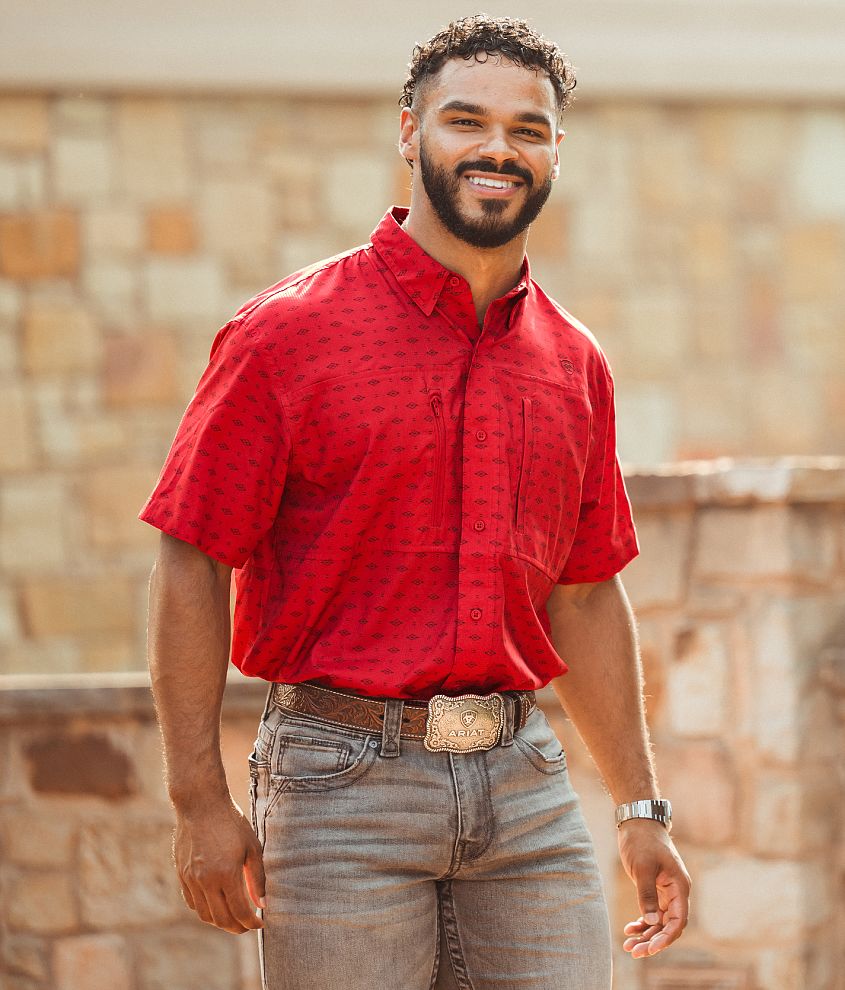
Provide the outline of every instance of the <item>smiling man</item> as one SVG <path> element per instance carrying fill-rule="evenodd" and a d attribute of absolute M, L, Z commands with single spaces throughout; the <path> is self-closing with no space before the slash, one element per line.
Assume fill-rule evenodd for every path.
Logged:
<path fill-rule="evenodd" d="M 411 207 L 387 212 L 368 244 L 293 275 L 249 301 L 215 338 L 211 357 L 142 518 L 163 531 L 150 589 L 149 658 L 177 824 L 174 855 L 186 903 L 205 921 L 233 933 L 257 928 L 266 990 L 368 990 L 372 987 L 477 990 L 608 990 L 611 979 L 611 937 L 593 846 L 567 773 L 565 754 L 536 703 L 535 691 L 550 683 L 588 747 L 615 802 L 621 860 L 635 885 L 642 916 L 626 925 L 624 947 L 637 959 L 660 952 L 680 936 L 687 921 L 689 877 L 669 837 L 670 808 L 659 792 L 646 729 L 634 620 L 618 575 L 638 549 L 615 447 L 613 385 L 607 362 L 591 334 L 535 284 L 525 254 L 530 224 L 540 213 L 559 171 L 560 121 L 574 85 L 573 70 L 559 50 L 520 21 L 479 16 L 456 21 L 414 52 L 402 99 L 399 149 L 413 171 Z M 270 683 L 252 756 L 251 824 L 230 796 L 219 751 L 220 708 L 229 653 L 237 667 Z M 233 568 L 238 592 L 230 637 L 229 592 Z"/>

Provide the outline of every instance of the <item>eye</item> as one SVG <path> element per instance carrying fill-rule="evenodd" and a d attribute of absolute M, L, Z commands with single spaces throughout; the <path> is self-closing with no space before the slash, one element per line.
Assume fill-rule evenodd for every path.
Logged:
<path fill-rule="evenodd" d="M 532 129 L 526 128 L 522 128 L 517 132 L 528 136 L 535 139 L 543 139 L 544 135 L 540 132 Z"/>
<path fill-rule="evenodd" d="M 461 118 L 457 119 L 454 119 L 451 123 L 455 125 L 462 126 L 478 126 L 478 121 L 470 119 Z"/>

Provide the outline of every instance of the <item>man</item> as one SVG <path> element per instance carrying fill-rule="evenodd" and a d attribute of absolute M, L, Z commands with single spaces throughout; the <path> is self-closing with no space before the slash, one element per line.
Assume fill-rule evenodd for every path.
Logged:
<path fill-rule="evenodd" d="M 565 756 L 535 702 L 533 691 L 551 682 L 617 802 L 621 860 L 636 886 L 642 917 L 626 926 L 625 948 L 637 959 L 662 951 L 686 925 L 689 879 L 668 835 L 667 802 L 661 802 L 645 726 L 634 622 L 618 573 L 638 550 L 616 455 L 611 375 L 595 339 L 532 281 L 525 256 L 528 228 L 540 211 L 559 171 L 560 119 L 574 85 L 572 69 L 558 49 L 518 21 L 477 16 L 457 21 L 415 51 L 402 102 L 399 147 L 413 174 L 411 208 L 388 211 L 369 244 L 295 274 L 252 300 L 222 329 L 159 480 L 140 516 L 163 531 L 150 592 L 150 663 L 177 823 L 175 856 L 185 901 L 203 920 L 233 933 L 259 928 L 265 986 L 271 990 L 398 988 L 608 988 L 611 968 L 608 920 L 592 844 L 567 776 Z M 272 682 L 252 758 L 252 828 L 230 796 L 219 755 L 219 714 L 229 651 L 229 582 L 234 567 L 238 585 L 231 658 L 243 671 Z"/>

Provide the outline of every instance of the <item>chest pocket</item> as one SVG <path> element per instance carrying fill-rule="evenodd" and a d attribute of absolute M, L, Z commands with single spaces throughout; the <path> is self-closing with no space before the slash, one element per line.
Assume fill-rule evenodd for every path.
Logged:
<path fill-rule="evenodd" d="M 279 531 L 286 553 L 335 555 L 336 549 L 369 542 L 383 549 L 410 550 L 444 546 L 448 489 L 456 458 L 444 374 L 448 370 L 433 366 L 358 373 L 321 382 L 295 393 L 290 404 L 294 451 L 287 479 Z"/>
<path fill-rule="evenodd" d="M 509 371 L 499 374 L 506 415 L 506 452 L 509 469 L 511 497 L 510 501 L 512 545 L 517 552 L 530 558 L 553 577 L 558 573 L 570 549 L 578 520 L 583 479 L 589 447 L 591 410 L 587 396 L 580 389 Z"/>

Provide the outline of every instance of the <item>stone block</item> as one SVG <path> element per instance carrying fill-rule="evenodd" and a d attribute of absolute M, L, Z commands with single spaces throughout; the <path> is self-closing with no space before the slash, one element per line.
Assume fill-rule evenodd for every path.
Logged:
<path fill-rule="evenodd" d="M 568 221 L 569 211 L 567 204 L 549 202 L 534 223 L 530 226 L 530 241 L 532 254 L 547 255 L 555 261 L 559 263 L 565 260 L 568 254 Z"/>
<path fill-rule="evenodd" d="M 3 818 L 2 826 L 4 858 L 9 862 L 23 867 L 69 867 L 74 853 L 76 837 L 75 824 L 71 816 L 57 815 L 25 809 L 18 810 L 10 809 Z"/>
<path fill-rule="evenodd" d="M 38 212 L 0 216 L 0 273 L 15 279 L 30 280 L 75 275 L 79 265 L 79 237 L 77 216 L 69 210 L 46 210 Z"/>
<path fill-rule="evenodd" d="M 661 788 L 672 800 L 676 809 L 672 834 L 680 841 L 692 842 L 699 846 L 720 846 L 729 844 L 735 839 L 737 828 L 737 772 L 726 749 L 716 743 L 699 742 L 661 745 L 659 749 L 659 763 Z"/>
<path fill-rule="evenodd" d="M 98 370 L 102 354 L 102 342 L 99 329 L 88 311 L 74 300 L 47 299 L 32 301 L 24 315 L 24 360 L 27 370 L 33 374 L 57 374 Z"/>
<path fill-rule="evenodd" d="M 136 211 L 123 207 L 101 207 L 86 211 L 83 218 L 83 241 L 89 254 L 107 259 L 117 255 L 134 255 L 140 252 L 143 245 L 142 226 L 140 214 Z"/>
<path fill-rule="evenodd" d="M 43 160 L 39 158 L 24 158 L 0 157 L 0 210 L 11 212 L 16 211 L 27 211 L 43 207 L 46 203 L 46 185 L 45 176 L 46 172 Z"/>
<path fill-rule="evenodd" d="M 384 193 L 391 188 L 393 160 L 385 155 L 376 155 L 350 150 L 339 156 L 330 158 L 324 165 L 324 194 L 330 220 L 361 240 L 367 240 L 377 218 L 384 213 Z"/>
<path fill-rule="evenodd" d="M 138 946 L 136 956 L 138 977 L 137 990 L 197 990 L 200 986 L 204 990 L 231 990 L 239 986 L 238 975 L 239 965 L 237 939 L 226 937 L 226 933 L 198 924 L 177 926 L 166 932 L 150 934 Z"/>
<path fill-rule="evenodd" d="M 113 416 L 104 413 L 97 417 L 83 417 L 76 423 L 77 454 L 84 463 L 95 465 L 105 461 L 114 463 L 116 454 L 130 450 L 132 436 L 131 425 Z"/>
<path fill-rule="evenodd" d="M 185 255 L 194 253 L 197 248 L 197 237 L 196 226 L 193 212 L 189 207 L 167 206 L 151 208 L 147 214 L 147 246 L 150 251 L 157 254 L 174 255 Z"/>
<path fill-rule="evenodd" d="M 124 939 L 117 935 L 84 935 L 57 940 L 53 948 L 53 965 L 55 977 L 55 990 L 132 990 L 133 984 L 131 973 L 128 948 Z"/>
<path fill-rule="evenodd" d="M 796 146 L 792 152 L 795 163 L 788 173 L 791 180 L 791 200 L 797 215 L 813 219 L 845 219 L 845 121 L 835 109 L 825 110 L 819 109 L 805 113 L 794 135 Z"/>
<path fill-rule="evenodd" d="M 176 379 L 179 357 L 174 339 L 171 335 L 155 331 L 151 331 L 137 336 L 108 337 L 106 342 L 103 385 L 105 402 L 112 407 L 147 405 L 178 405 L 179 385 Z"/>
<path fill-rule="evenodd" d="M 181 896 L 171 854 L 172 827 L 167 819 L 133 820 L 89 825 L 83 828 L 80 837 L 80 853 L 79 896 L 83 921 L 90 928 L 109 931 L 119 928 L 169 923 L 184 917 L 187 910 Z M 192 955 L 196 952 L 196 945 L 190 942 Z M 193 986 L 206 986 L 201 980 Z"/>
<path fill-rule="evenodd" d="M 60 135 L 55 139 L 53 147 L 53 181 L 55 194 L 60 201 L 70 204 L 100 203 L 111 195 L 114 184 L 114 174 L 111 145 L 106 137 L 75 135 Z"/>
<path fill-rule="evenodd" d="M 695 572 L 700 576 L 717 576 L 748 578 L 790 576 L 792 568 L 789 527 L 790 521 L 789 510 L 783 506 L 773 505 L 750 508 L 704 508 L 697 516 L 698 529 L 695 558 Z"/>
<path fill-rule="evenodd" d="M 718 736 L 729 722 L 731 714 L 729 707 L 728 643 L 726 628 L 714 623 L 700 623 L 679 631 L 676 640 L 675 660 L 669 667 L 667 674 L 667 706 L 673 730 L 680 736 L 689 737 Z"/>
<path fill-rule="evenodd" d="M 764 860 L 729 853 L 724 854 L 707 866 L 700 866 L 696 882 L 696 900 L 699 923 L 704 932 L 712 938 L 727 942 L 748 941 L 779 941 L 785 931 L 797 939 L 807 924 L 804 893 L 807 877 L 803 863 L 787 860 Z M 813 924 L 820 920 L 820 915 L 813 915 Z"/>
<path fill-rule="evenodd" d="M 786 232 L 781 283 L 786 299 L 814 303 L 838 300 L 845 260 L 845 236 L 843 236 L 842 223 L 831 220 L 820 220 L 813 223 L 806 223 L 789 228 Z"/>
<path fill-rule="evenodd" d="M 120 100 L 117 106 L 117 124 L 118 146 L 121 180 L 130 200 L 145 203 L 171 203 L 175 200 L 187 199 L 190 193 L 190 170 L 186 124 L 182 107 L 175 101 L 162 98 L 127 97 Z"/>
<path fill-rule="evenodd" d="M 678 400 L 670 388 L 654 383 L 626 383 L 616 393 L 617 415 L 617 441 L 619 453 L 623 461 L 635 464 L 651 464 L 663 462 L 671 459 L 676 448 L 678 431 Z"/>
<path fill-rule="evenodd" d="M 49 978 L 48 945 L 47 940 L 30 936 L 17 935 L 5 937 L 0 953 L 4 972 L 9 976 L 16 978 L 29 978 L 38 982 L 36 986 L 41 987 Z"/>
<path fill-rule="evenodd" d="M 78 926 L 78 914 L 73 881 L 67 873 L 52 870 L 40 870 L 14 874 L 6 883 L 5 904 L 7 922 L 12 931 L 55 935 L 72 933 Z"/>
<path fill-rule="evenodd" d="M 756 955 L 756 973 L 758 985 L 763 988 L 775 990 L 807 990 L 805 954 L 800 945 L 779 946 L 761 948 Z"/>
<path fill-rule="evenodd" d="M 81 731 L 67 734 L 59 732 L 49 736 L 32 740 L 25 746 L 30 786 L 36 794 L 93 797 L 114 801 L 132 796 L 137 790 L 132 763 L 127 754 L 102 733 Z"/>
<path fill-rule="evenodd" d="M 21 633 L 18 611 L 17 599 L 11 586 L 0 585 L 0 644 L 9 644 L 14 642 L 20 637 Z"/>
<path fill-rule="evenodd" d="M 49 476 L 28 476 L 24 478 L 6 479 L 0 489 L 0 568 L 17 573 L 61 568 L 67 562 L 63 521 L 66 505 L 65 487 L 61 479 Z"/>
<path fill-rule="evenodd" d="M 100 549 L 123 550 L 150 546 L 150 527 L 139 521 L 136 516 L 155 485 L 161 465 L 150 467 L 139 464 L 122 465 L 99 467 L 89 472 L 83 482 L 83 499 L 87 514 L 90 539 L 93 546 Z"/>
<path fill-rule="evenodd" d="M 86 135 L 106 133 L 112 122 L 112 101 L 106 97 L 81 93 L 71 96 L 61 96 L 54 102 L 53 113 L 61 134 L 82 134 Z"/>
<path fill-rule="evenodd" d="M 141 670 L 145 665 L 142 646 L 133 635 L 134 629 L 128 628 L 124 636 L 108 636 L 98 635 L 82 637 L 79 642 L 81 669 L 87 672 L 107 672 Z"/>
<path fill-rule="evenodd" d="M 209 258 L 184 259 L 174 257 L 149 260 L 144 272 L 144 289 L 148 314 L 154 321 L 207 321 L 216 325 L 222 324 L 228 316 L 224 311 L 223 301 L 224 285 L 221 267 L 217 260 Z"/>
<path fill-rule="evenodd" d="M 20 595 L 28 633 L 37 638 L 59 635 L 79 635 L 84 633 L 121 631 L 131 628 L 134 622 L 134 604 L 132 586 L 127 577 L 106 574 L 96 577 L 63 577 L 26 580 Z"/>
<path fill-rule="evenodd" d="M 786 857 L 800 855 L 804 849 L 803 820 L 804 816 L 803 787 L 802 780 L 797 776 L 786 775 L 778 771 L 759 770 L 753 782 L 753 798 L 750 828 L 750 848 L 755 852 L 767 856 L 779 856 Z"/>
<path fill-rule="evenodd" d="M 696 285 L 703 289 L 718 289 L 731 282 L 736 263 L 734 247 L 728 223 L 724 219 L 714 218 L 693 220 L 687 228 L 688 242 L 688 269 Z"/>
<path fill-rule="evenodd" d="M 26 389 L 22 382 L 14 381 L 4 381 L 0 378 L 0 392 L 3 396 L 3 402 L 0 406 L 0 472 L 12 472 L 32 469 L 37 459 L 37 454 L 34 447 L 31 414 Z"/>
<path fill-rule="evenodd" d="M 636 523 L 640 554 L 624 571 L 623 582 L 636 609 L 680 604 L 685 596 L 692 527 L 692 515 L 686 512 L 668 512 L 664 514 L 643 513 L 637 517 Z"/>
<path fill-rule="evenodd" d="M 83 275 L 83 285 L 91 310 L 113 328 L 134 332 L 138 324 L 142 305 L 142 285 L 138 267 L 133 261 L 116 256 L 93 261 L 86 265 Z"/>
<path fill-rule="evenodd" d="M 279 220 L 285 229 L 308 230 L 316 227 L 321 223 L 318 204 L 320 183 L 319 162 L 294 151 L 274 148 L 267 152 L 261 159 L 262 170 L 268 175 L 278 207 Z M 394 195 L 392 202 L 400 202 Z M 406 171 L 408 167 L 402 163 Z"/>
<path fill-rule="evenodd" d="M 748 385 L 739 375 L 722 373 L 720 360 L 700 364 L 696 370 L 690 370 L 684 377 L 684 386 L 679 390 L 676 415 L 679 421 L 675 450 L 678 456 L 686 460 L 700 460 L 731 454 L 740 454 L 754 444 L 754 437 L 749 427 L 748 404 Z"/>
<path fill-rule="evenodd" d="M 49 127 L 47 99 L 43 96 L 18 96 L 8 95 L 0 98 L 0 149 L 16 152 L 37 152 L 46 148 L 49 138 Z"/>
<path fill-rule="evenodd" d="M 80 670 L 80 652 L 79 643 L 68 638 L 52 638 L 48 641 L 39 642 L 22 639 L 13 645 L 0 650 L 0 674 L 64 674 L 75 673 Z"/>
<path fill-rule="evenodd" d="M 638 151 L 635 170 L 639 200 L 648 211 L 676 215 L 693 207 L 696 194 L 695 176 L 699 173 L 695 163 L 696 146 L 685 128 L 668 126 L 663 119 L 660 127 L 652 133 L 653 140 L 644 144 L 639 142 L 634 146 Z"/>
<path fill-rule="evenodd" d="M 268 188 L 253 178 L 239 179 L 215 179 L 205 182 L 199 190 L 199 217 L 203 247 L 214 255 L 235 259 L 244 254 L 255 255 L 265 254 L 270 250 L 278 225 L 275 215 L 275 203 Z"/>
<path fill-rule="evenodd" d="M 791 763 L 798 759 L 801 743 L 801 723 L 800 710 L 802 687 L 790 603 L 774 599 L 751 616 L 750 640 L 753 645 L 753 679 L 754 691 L 751 701 L 753 712 L 753 735 L 758 751 L 771 759 L 783 763 Z"/>
<path fill-rule="evenodd" d="M 641 373 L 641 377 L 652 380 L 663 375 L 671 375 L 679 365 L 689 359 L 691 352 L 691 317 L 689 299 L 678 289 L 652 289 L 644 292 L 641 286 L 635 295 L 629 297 L 622 313 L 623 326 L 628 339 L 637 343 L 631 354 L 632 366 L 628 373 Z"/>

